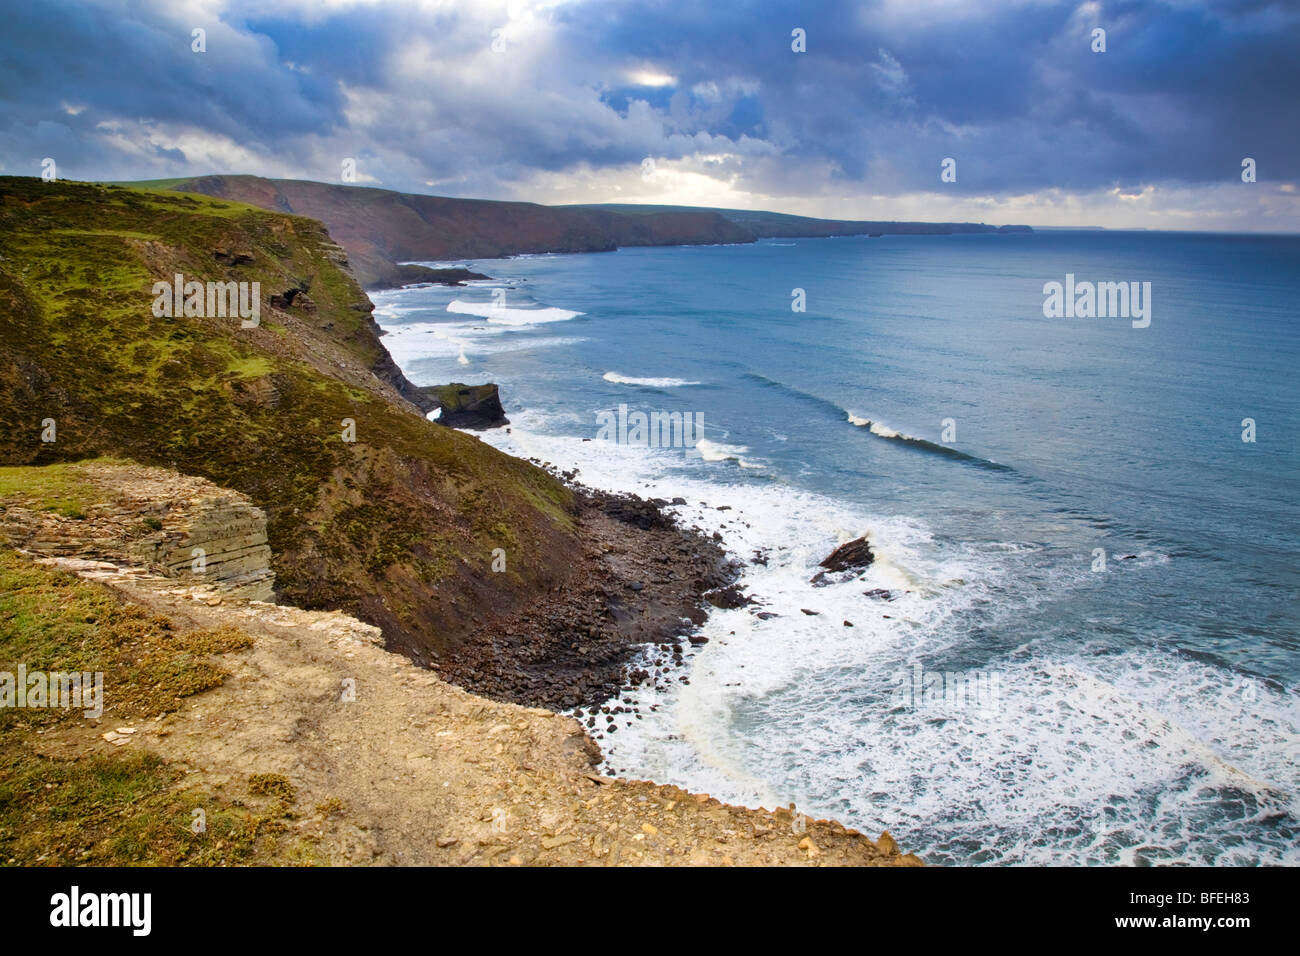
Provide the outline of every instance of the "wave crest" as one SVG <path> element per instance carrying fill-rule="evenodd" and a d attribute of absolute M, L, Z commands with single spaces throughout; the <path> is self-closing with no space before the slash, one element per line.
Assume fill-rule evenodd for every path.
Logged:
<path fill-rule="evenodd" d="M 713 462 L 734 462 L 742 468 L 751 469 L 762 469 L 762 465 L 752 460 L 742 457 L 749 452 L 748 446 L 729 445 L 704 439 L 698 439 L 695 444 L 695 449 L 700 455 L 703 460 Z"/>
<path fill-rule="evenodd" d="M 662 378 L 648 377 L 642 378 L 627 376 L 608 370 L 602 377 L 606 381 L 613 383 L 656 388 L 663 388 L 700 385 L 700 382 L 673 378 Z"/>
<path fill-rule="evenodd" d="M 924 451 L 973 464 L 979 467 L 995 471 L 1012 472 L 1016 470 L 1010 466 L 963 452 L 949 446 L 901 432 L 877 421 L 845 411 L 849 423 L 857 427 L 866 429 L 878 437 L 913 447 Z"/>
<path fill-rule="evenodd" d="M 524 308 L 502 306 L 491 303 L 467 302 L 457 299 L 447 305 L 446 310 L 452 313 L 472 315 L 485 318 L 492 323 L 515 326 L 525 326 L 570 320 L 585 313 L 556 307 Z"/>

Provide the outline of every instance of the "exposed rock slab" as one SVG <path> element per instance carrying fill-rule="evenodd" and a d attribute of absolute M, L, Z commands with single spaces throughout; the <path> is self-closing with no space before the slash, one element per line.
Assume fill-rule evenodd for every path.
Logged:
<path fill-rule="evenodd" d="M 0 503 L 0 540 L 37 556 L 104 560 L 113 564 L 141 566 L 171 578 L 209 584 L 230 597 L 264 601 L 272 599 L 275 577 L 271 567 L 265 514 L 245 497 L 201 479 L 166 470 L 122 463 L 89 462 L 67 467 L 70 478 L 83 487 L 91 502 L 82 513 L 68 514 L 42 509 L 18 496 Z"/>

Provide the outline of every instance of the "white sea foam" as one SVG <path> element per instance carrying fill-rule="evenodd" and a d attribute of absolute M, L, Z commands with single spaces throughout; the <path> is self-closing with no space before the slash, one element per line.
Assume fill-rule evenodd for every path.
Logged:
<path fill-rule="evenodd" d="M 651 377 L 641 378 L 625 376 L 613 371 L 608 371 L 601 377 L 606 381 L 613 383 L 660 388 L 665 388 L 698 385 L 702 383 L 695 381 L 691 381 L 675 378 L 657 378 Z"/>
<path fill-rule="evenodd" d="M 474 263 L 468 260 L 448 260 L 446 261 L 416 261 L 408 263 L 398 263 L 402 265 L 410 264 L 422 266 L 433 269 L 444 269 L 459 268 L 474 269 Z"/>
<path fill-rule="evenodd" d="M 704 460 L 709 461 L 739 460 L 741 455 L 747 453 L 749 449 L 744 446 L 723 444 L 704 439 L 700 439 L 696 444 L 696 449 Z"/>
<path fill-rule="evenodd" d="M 509 326 L 529 326 L 570 320 L 583 314 L 581 312 L 554 307 L 523 308 L 497 305 L 493 303 L 471 302 L 456 299 L 447 305 L 446 312 L 484 317 L 493 323 Z"/>
<path fill-rule="evenodd" d="M 848 412 L 847 417 L 849 422 L 857 427 L 864 427 L 880 437 L 912 439 L 912 437 L 887 426 L 880 422 Z"/>
<path fill-rule="evenodd" d="M 701 459 L 708 462 L 733 462 L 743 468 L 752 469 L 760 469 L 764 466 L 756 461 L 744 457 L 749 451 L 748 447 L 739 445 L 731 445 L 704 439 L 697 439 L 695 449 Z"/>
<path fill-rule="evenodd" d="M 416 360 L 445 362 L 448 366 L 469 364 L 474 358 L 491 354 L 567 346 L 583 341 L 582 337 L 564 336 L 522 336 L 515 333 L 525 330 L 523 326 L 490 325 L 479 322 L 443 321 L 415 322 L 386 325 L 383 343 L 398 364 L 406 370 Z"/>
<path fill-rule="evenodd" d="M 690 470 L 670 451 L 613 446 L 533 431 L 543 423 L 525 413 L 510 434 L 485 432 L 484 439 L 510 453 L 579 468 L 581 480 L 595 486 L 691 502 L 675 509 L 686 525 L 721 534 L 729 552 L 746 561 L 760 551 L 768 563 L 746 565 L 740 584 L 760 605 L 712 612 L 700 631 L 710 643 L 688 652 L 690 683 L 647 683 L 631 695 L 640 711 L 601 740 L 607 771 L 672 783 L 737 803 L 775 807 L 795 801 L 804 812 L 836 818 L 871 833 L 889 828 L 905 847 L 937 862 L 1072 863 L 1200 862 L 1300 864 L 1300 851 L 1284 830 L 1260 832 L 1246 817 L 1299 813 L 1295 746 L 1300 720 L 1296 695 L 1258 686 L 1247 701 L 1229 671 L 1155 649 L 1054 659 L 1046 653 L 996 654 L 968 663 L 971 613 L 988 625 L 1022 615 L 1096 579 L 1084 561 L 1049 569 L 1031 583 L 1023 572 L 1042 546 L 1022 541 L 975 543 L 940 541 L 921 522 L 787 487 L 726 483 L 726 472 Z M 938 711 L 895 706 L 898 677 L 916 662 L 932 671 L 959 666 L 993 670 L 1001 682 L 997 709 Z M 810 584 L 819 562 L 837 543 L 866 533 L 877 558 L 864 573 L 820 587 Z M 653 673 L 661 664 L 652 648 L 644 658 Z M 1233 827 L 1251 828 L 1251 840 L 1241 841 Z M 1221 811 L 1224 804 L 1242 806 L 1236 816 Z M 884 588 L 893 600 L 866 595 Z"/>

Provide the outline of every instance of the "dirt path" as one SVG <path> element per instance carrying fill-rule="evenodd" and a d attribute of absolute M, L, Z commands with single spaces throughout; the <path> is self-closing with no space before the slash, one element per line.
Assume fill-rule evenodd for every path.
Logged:
<path fill-rule="evenodd" d="M 254 638 L 253 648 L 221 657 L 232 674 L 222 686 L 189 698 L 178 713 L 139 724 L 123 746 L 146 748 L 187 769 L 193 782 L 227 799 L 248 801 L 248 776 L 255 773 L 282 774 L 295 786 L 297 819 L 287 821 L 293 835 L 316 845 L 316 859 L 338 864 L 583 865 L 693 864 L 716 865 L 915 865 L 916 857 L 900 855 L 888 835 L 877 842 L 828 821 L 807 821 L 802 830 L 789 813 L 741 809 L 671 787 L 598 777 L 592 770 L 595 746 L 574 720 L 545 711 L 479 698 L 381 648 L 379 631 L 348 616 L 221 598 L 215 589 L 81 562 L 80 574 L 101 580 L 124 597 L 173 619 L 180 628 L 237 624 Z M 115 748 L 100 735 L 112 727 L 87 725 L 46 735 L 38 747 L 51 756 L 69 757 Z"/>

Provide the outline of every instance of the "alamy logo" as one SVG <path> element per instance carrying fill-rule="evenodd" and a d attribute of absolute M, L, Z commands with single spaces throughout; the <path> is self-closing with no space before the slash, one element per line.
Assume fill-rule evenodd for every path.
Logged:
<path fill-rule="evenodd" d="M 73 885 L 69 893 L 55 893 L 50 900 L 52 907 L 49 923 L 55 927 L 131 927 L 135 936 L 149 936 L 151 929 L 151 893 L 81 893 L 78 886 Z"/>
<path fill-rule="evenodd" d="M 925 709 L 970 710 L 990 714 L 998 710 L 1000 705 L 1000 673 L 988 671 L 924 671 L 917 662 L 910 671 L 899 672 L 895 675 L 896 687 L 893 705 L 915 710 Z"/>
<path fill-rule="evenodd" d="M 1043 316 L 1049 318 L 1067 317 L 1072 318 L 1132 318 L 1132 328 L 1145 328 L 1150 325 L 1152 299 L 1151 282 L 1076 282 L 1073 273 L 1065 275 L 1065 284 L 1051 280 L 1043 285 Z"/>
<path fill-rule="evenodd" d="M 82 709 L 86 718 L 97 719 L 103 714 L 103 672 L 59 672 L 27 671 L 26 665 L 20 664 L 16 675 L 6 671 L 0 672 L 0 707 Z"/>
<path fill-rule="evenodd" d="M 153 284 L 151 293 L 154 297 L 152 312 L 155 317 L 238 317 L 242 319 L 241 328 L 254 328 L 260 324 L 260 282 L 213 282 L 185 281 L 184 276 L 177 272 L 172 283 L 160 281 Z"/>
<path fill-rule="evenodd" d="M 703 413 L 654 411 L 648 414 L 641 411 L 629 412 L 627 404 L 620 404 L 617 411 L 605 410 L 595 412 L 598 426 L 597 440 L 612 441 L 618 444 L 655 448 L 694 448 L 704 429 Z"/>

